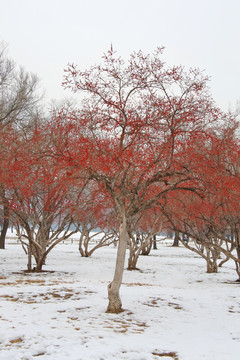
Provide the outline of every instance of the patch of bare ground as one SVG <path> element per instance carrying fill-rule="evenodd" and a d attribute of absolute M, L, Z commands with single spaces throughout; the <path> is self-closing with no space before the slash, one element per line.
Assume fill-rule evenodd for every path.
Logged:
<path fill-rule="evenodd" d="M 39 352 L 41 353 L 34 354 L 33 357 L 35 357 L 42 356 L 46 354 L 45 352 Z"/>
<path fill-rule="evenodd" d="M 172 307 L 177 310 L 183 310 L 183 309 L 179 304 L 170 302 L 169 301 L 168 306 Z"/>
<path fill-rule="evenodd" d="M 13 302 L 17 302 L 19 299 L 20 298 L 9 295 L 1 295 L 0 297 Z"/>
<path fill-rule="evenodd" d="M 87 290 L 83 292 L 85 293 L 83 294 L 96 294 L 98 292 L 93 291 L 89 291 Z"/>
<path fill-rule="evenodd" d="M 147 302 L 143 303 L 143 305 L 145 305 L 149 307 L 160 307 L 160 302 L 162 302 L 167 301 L 159 297 L 155 297 L 157 298 L 152 298 Z M 170 307 L 172 307 L 177 310 L 183 310 L 183 308 L 180 304 L 173 302 L 169 302 L 166 304 Z"/>
<path fill-rule="evenodd" d="M 61 284 L 65 283 L 66 284 L 70 284 L 74 282 L 70 281 L 59 280 L 41 279 L 33 279 L 21 278 L 14 281 L 2 282 L 1 281 L 0 286 L 11 286 L 28 285 L 32 285 L 43 286 L 47 285 L 48 286 L 52 286 Z M 6 278 L 3 278 L 3 280 L 6 280 Z"/>
<path fill-rule="evenodd" d="M 136 333 L 143 333 L 148 326 L 145 322 L 135 321 L 132 319 L 114 319 L 110 321 L 105 321 L 103 325 L 104 328 L 111 329 L 116 333 L 125 333 L 129 332 Z"/>
<path fill-rule="evenodd" d="M 240 313 L 240 311 L 238 307 L 237 310 L 234 306 L 230 306 L 228 312 L 231 313 Z"/>
<path fill-rule="evenodd" d="M 131 286 L 155 286 L 152 284 L 142 283 L 136 282 L 138 283 L 124 283 L 122 284 L 130 287 Z"/>
<path fill-rule="evenodd" d="M 4 282 L 0 283 L 1 286 L 9 286 L 26 285 L 30 285 L 35 284 L 40 286 L 44 286 L 45 284 L 45 280 L 33 279 L 25 279 L 21 278 L 23 279 L 19 279 L 13 282 Z"/>
<path fill-rule="evenodd" d="M 19 338 L 11 340 L 10 341 L 11 344 L 19 343 L 23 342 L 23 339 L 19 337 Z"/>
<path fill-rule="evenodd" d="M 19 344 L 23 342 L 23 338 L 19 337 L 17 338 L 15 338 L 9 341 L 11 345 L 8 346 L 10 346 L 15 344 Z"/>
<path fill-rule="evenodd" d="M 83 307 L 79 307 L 75 308 L 75 310 L 80 311 L 85 310 L 91 308 L 89 306 L 85 306 Z M 60 311 L 59 310 L 59 312 L 60 312 Z"/>
<path fill-rule="evenodd" d="M 169 357 L 175 360 L 179 360 L 179 358 L 176 352 L 162 352 L 164 353 L 153 352 L 152 355 L 159 357 Z"/>
<path fill-rule="evenodd" d="M 26 303 L 28 304 L 39 303 L 43 301 L 55 301 L 56 299 L 59 301 L 64 301 L 69 299 L 74 298 L 74 300 L 79 300 L 80 298 L 80 293 L 74 293 L 72 289 L 64 288 L 58 290 L 42 293 L 36 294 L 32 294 L 28 296 L 23 295 L 23 293 L 18 293 L 15 295 L 1 295 L 0 298 L 10 301 L 15 302 Z"/>
<path fill-rule="evenodd" d="M 161 306 L 159 304 L 159 302 L 161 302 L 165 300 L 159 297 L 155 297 L 157 298 L 150 298 L 152 299 L 148 302 L 142 304 L 150 307 L 157 307 Z"/>

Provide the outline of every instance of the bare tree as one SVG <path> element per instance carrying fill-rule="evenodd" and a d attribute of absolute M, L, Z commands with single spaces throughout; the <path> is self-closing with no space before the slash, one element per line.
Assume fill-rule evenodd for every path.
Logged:
<path fill-rule="evenodd" d="M 39 90 L 39 81 L 36 75 L 27 72 L 22 68 L 18 69 L 13 61 L 7 55 L 6 47 L 2 44 L 0 44 L 0 124 L 5 127 L 9 124 L 13 124 L 18 126 L 22 126 L 32 120 L 34 114 L 41 98 Z"/>

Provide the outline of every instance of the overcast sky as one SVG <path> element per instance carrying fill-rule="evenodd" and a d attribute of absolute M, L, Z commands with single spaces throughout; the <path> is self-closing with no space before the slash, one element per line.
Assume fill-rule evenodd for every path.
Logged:
<path fill-rule="evenodd" d="M 18 65 L 22 65 L 25 69 L 38 75 L 49 99 L 55 99 L 59 100 L 68 95 L 61 87 L 63 72 L 69 62 L 78 64 L 82 69 L 99 62 L 103 52 L 107 51 L 112 43 L 115 50 L 126 59 L 133 50 L 142 50 L 148 53 L 152 52 L 159 46 L 165 46 L 164 60 L 170 65 L 181 64 L 187 67 L 198 67 L 211 77 L 210 88 L 217 105 L 226 111 L 230 105 L 233 110 L 240 95 L 240 0 L 0 0 L 0 39 L 8 44 L 9 56 L 13 58 Z"/>

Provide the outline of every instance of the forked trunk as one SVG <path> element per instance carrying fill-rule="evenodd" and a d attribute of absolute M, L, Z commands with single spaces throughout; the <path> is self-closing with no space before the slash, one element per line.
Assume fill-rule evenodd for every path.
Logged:
<path fill-rule="evenodd" d="M 47 253 L 46 248 L 42 249 L 37 249 L 37 251 L 34 255 L 35 260 L 36 264 L 36 266 L 34 270 L 37 272 L 41 272 L 42 270 L 43 265 L 45 265 L 46 257 L 47 257 Z"/>
<path fill-rule="evenodd" d="M 79 241 L 79 251 L 82 257 L 88 257 L 88 244 L 90 240 L 89 237 L 89 231 L 87 230 L 87 226 L 84 224 L 83 224 L 81 233 Z"/>
<path fill-rule="evenodd" d="M 36 265 L 33 269 L 33 271 L 39 272 L 43 271 L 42 270 L 43 265 L 45 265 L 46 255 L 47 257 L 46 249 L 38 249 L 36 253 L 35 251 L 34 257 L 36 264 Z"/>
<path fill-rule="evenodd" d="M 218 266 L 216 262 L 215 261 L 207 260 L 207 273 L 217 273 L 218 271 Z"/>
<path fill-rule="evenodd" d="M 83 249 L 81 249 L 83 248 L 79 246 L 79 250 L 80 254 L 82 257 L 86 257 L 86 255 Z"/>
<path fill-rule="evenodd" d="M 140 270 L 136 267 L 139 256 L 139 251 L 135 252 L 134 251 L 130 251 L 129 257 L 128 260 L 128 268 L 126 269 L 131 270 Z"/>
<path fill-rule="evenodd" d="M 42 266 L 44 265 L 45 261 L 45 256 L 41 257 L 40 260 L 39 258 L 37 263 L 36 266 L 36 272 L 41 272 L 42 270 Z"/>
<path fill-rule="evenodd" d="M 119 235 L 119 240 L 117 254 L 115 270 L 113 281 L 108 285 L 108 297 L 109 303 L 106 312 L 111 313 L 118 313 L 122 311 L 122 304 L 119 292 L 122 281 L 124 269 L 126 253 L 128 238 L 129 238 L 127 228 L 126 218 L 124 216 L 122 223 L 120 224 Z"/>
<path fill-rule="evenodd" d="M 207 265 L 207 273 L 216 273 L 218 272 L 217 257 L 215 257 L 213 256 L 217 254 L 207 248 L 206 249 L 206 253 L 207 253 L 206 257 Z M 211 257 L 212 255 L 212 259 Z"/>

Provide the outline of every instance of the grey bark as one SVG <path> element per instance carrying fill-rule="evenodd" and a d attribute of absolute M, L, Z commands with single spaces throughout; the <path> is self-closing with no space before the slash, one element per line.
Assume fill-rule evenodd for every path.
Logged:
<path fill-rule="evenodd" d="M 119 292 L 122 281 L 124 269 L 126 253 L 127 245 L 129 236 L 128 235 L 126 218 L 124 216 L 120 225 L 119 232 L 119 240 L 117 254 L 115 270 L 114 276 L 112 282 L 108 286 L 108 299 L 109 301 L 106 313 L 117 313 L 122 312 L 122 303 Z"/>

